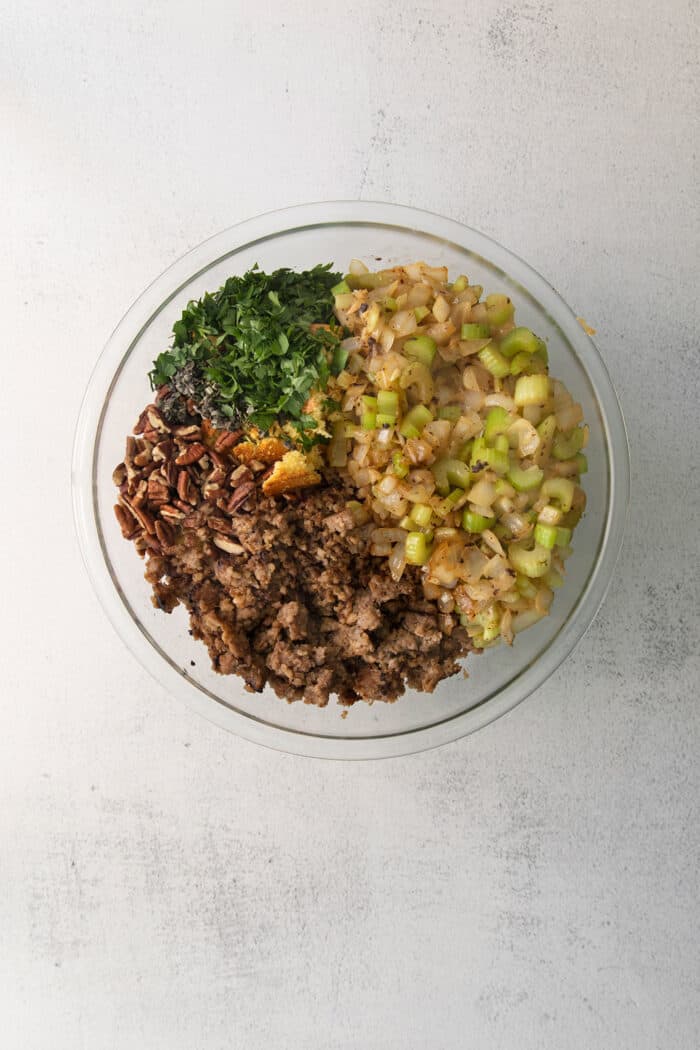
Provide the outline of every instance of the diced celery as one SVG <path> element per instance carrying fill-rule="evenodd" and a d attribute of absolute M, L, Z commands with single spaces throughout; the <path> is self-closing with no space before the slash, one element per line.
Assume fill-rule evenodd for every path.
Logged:
<path fill-rule="evenodd" d="M 568 435 L 558 434 L 555 439 L 552 446 L 552 454 L 553 458 L 562 461 L 573 459 L 580 452 L 584 445 L 585 433 L 582 427 L 575 427 Z"/>
<path fill-rule="evenodd" d="M 396 420 L 395 414 L 383 413 L 378 412 L 376 415 L 376 428 L 383 428 L 395 426 Z"/>
<path fill-rule="evenodd" d="M 536 466 L 525 469 L 513 465 L 507 474 L 507 479 L 518 492 L 528 492 L 539 487 L 542 482 L 544 475 L 543 470 Z"/>
<path fill-rule="evenodd" d="M 514 417 L 504 408 L 500 406 L 490 408 L 486 416 L 483 435 L 486 442 L 490 443 L 497 435 L 504 434 L 514 421 Z"/>
<path fill-rule="evenodd" d="M 481 464 L 485 465 L 480 468 L 481 469 L 488 465 L 488 447 L 483 437 L 478 437 L 473 440 L 470 461 L 471 468 L 474 468 Z"/>
<path fill-rule="evenodd" d="M 541 491 L 541 496 L 548 501 L 555 501 L 565 515 L 571 510 L 575 489 L 575 485 L 569 478 L 551 478 L 544 482 Z"/>
<path fill-rule="evenodd" d="M 538 578 L 545 575 L 550 566 L 551 556 L 551 551 L 543 546 L 537 545 L 530 551 L 519 544 L 515 543 L 508 546 L 508 557 L 516 573 L 532 578 Z"/>
<path fill-rule="evenodd" d="M 535 599 L 537 592 L 537 588 L 526 575 L 518 574 L 516 577 L 516 588 L 520 595 L 528 599 Z"/>
<path fill-rule="evenodd" d="M 505 452 L 509 452 L 509 441 L 507 436 L 503 433 L 497 435 L 493 443 L 493 447 L 498 451 Z"/>
<path fill-rule="evenodd" d="M 437 492 L 442 496 L 447 496 L 450 490 L 450 484 L 447 475 L 447 466 L 450 461 L 447 459 L 438 459 L 430 468 L 435 480 Z"/>
<path fill-rule="evenodd" d="M 468 279 L 466 275 L 460 275 L 454 282 L 452 286 L 452 291 L 458 294 L 466 290 L 468 286 Z"/>
<path fill-rule="evenodd" d="M 432 508 L 427 504 L 422 504 L 418 503 L 413 506 L 410 516 L 416 524 L 421 527 L 426 527 L 430 525 L 432 518 Z"/>
<path fill-rule="evenodd" d="M 508 449 L 494 447 L 486 450 L 485 457 L 490 468 L 499 475 L 505 475 L 508 471 L 510 462 Z"/>
<path fill-rule="evenodd" d="M 370 412 L 376 412 L 378 409 L 377 398 L 373 396 L 363 395 L 362 398 L 362 403 L 365 411 Z"/>
<path fill-rule="evenodd" d="M 446 477 L 450 484 L 461 489 L 465 489 L 470 486 L 472 478 L 471 470 L 466 464 L 456 459 L 449 459 L 445 461 L 446 463 Z"/>
<path fill-rule="evenodd" d="M 462 518 L 462 526 L 464 530 L 473 533 L 480 533 L 495 523 L 495 518 L 488 518 L 472 511 L 473 510 L 465 509 Z"/>
<path fill-rule="evenodd" d="M 588 469 L 588 463 L 587 458 L 585 454 L 580 452 L 575 457 L 577 463 L 578 469 L 578 474 L 583 474 L 587 473 Z"/>
<path fill-rule="evenodd" d="M 409 472 L 409 465 L 399 452 L 395 451 L 392 456 L 392 464 L 394 475 L 400 478 L 405 478 Z"/>
<path fill-rule="evenodd" d="M 428 316 L 430 312 L 429 308 L 423 306 L 419 306 L 414 308 L 414 313 L 416 320 L 419 324 Z"/>
<path fill-rule="evenodd" d="M 490 330 L 488 325 L 477 323 L 463 323 L 461 327 L 461 340 L 468 340 L 488 338 L 490 334 Z"/>
<path fill-rule="evenodd" d="M 528 371 L 531 361 L 531 355 L 523 351 L 518 353 L 512 358 L 510 368 L 511 375 L 517 376 L 524 372 Z"/>
<path fill-rule="evenodd" d="M 432 412 L 425 406 L 419 404 L 410 409 L 404 417 L 398 432 L 403 436 L 408 438 L 418 436 L 426 425 L 433 420 Z"/>
<path fill-rule="evenodd" d="M 399 400 L 398 395 L 395 391 L 385 390 L 381 390 L 377 393 L 376 404 L 378 413 L 386 414 L 396 416 L 398 412 L 398 406 Z"/>
<path fill-rule="evenodd" d="M 347 445 L 345 431 L 345 423 L 342 419 L 335 422 L 332 427 L 332 436 L 328 446 L 328 462 L 331 467 L 342 467 L 346 465 L 347 461 Z"/>
<path fill-rule="evenodd" d="M 556 533 L 555 546 L 564 547 L 568 546 L 571 540 L 572 532 L 571 528 L 563 526 L 556 526 Z"/>
<path fill-rule="evenodd" d="M 534 531 L 534 537 L 535 543 L 547 549 L 551 549 L 555 546 L 557 538 L 557 526 L 540 523 L 536 523 Z"/>
<path fill-rule="evenodd" d="M 408 532 L 405 543 L 405 547 L 406 563 L 414 565 L 425 565 L 429 558 L 429 554 L 427 538 L 422 532 Z"/>
<path fill-rule="evenodd" d="M 549 399 L 549 378 L 545 375 L 523 375 L 517 378 L 514 395 L 514 401 L 519 407 L 543 404 Z"/>
<path fill-rule="evenodd" d="M 503 378 L 510 373 L 510 363 L 498 350 L 491 346 L 487 346 L 479 352 L 477 356 L 486 369 L 497 378 Z"/>
<path fill-rule="evenodd" d="M 462 408 L 458 405 L 446 405 L 439 408 L 437 414 L 437 419 L 445 419 L 455 423 L 459 419 L 462 413 Z"/>
<path fill-rule="evenodd" d="M 549 361 L 548 351 L 546 343 L 540 338 L 538 338 L 538 346 L 535 352 L 535 356 L 539 357 L 543 361 L 545 365 L 548 365 Z"/>
<path fill-rule="evenodd" d="M 342 280 L 334 286 L 331 290 L 331 294 L 335 296 L 340 295 L 346 294 L 351 292 L 351 288 L 346 280 Z"/>
<path fill-rule="evenodd" d="M 373 430 L 377 427 L 376 418 L 376 413 L 367 411 L 361 415 L 361 426 L 363 430 Z"/>
<path fill-rule="evenodd" d="M 434 340 L 427 336 L 419 336 L 406 340 L 403 348 L 406 355 L 420 361 L 428 367 L 431 365 L 436 353 L 436 344 Z"/>
<path fill-rule="evenodd" d="M 514 307 L 512 302 L 507 296 L 502 294 L 492 293 L 486 297 L 485 302 L 488 320 L 490 325 L 495 328 L 499 328 L 503 325 L 510 321 L 514 313 Z"/>
<path fill-rule="evenodd" d="M 387 277 L 380 273 L 374 273 L 369 272 L 361 274 L 346 274 L 345 281 L 350 289 L 366 289 L 371 290 L 389 283 Z"/>
<path fill-rule="evenodd" d="M 517 353 L 524 352 L 532 355 L 538 348 L 539 342 L 537 336 L 529 329 L 525 327 L 517 327 L 506 334 L 500 343 L 500 350 L 507 358 L 513 358 Z"/>
<path fill-rule="evenodd" d="M 387 297 L 383 300 L 383 304 L 386 310 L 390 312 L 394 312 L 398 309 L 398 305 L 396 299 L 392 297 Z"/>

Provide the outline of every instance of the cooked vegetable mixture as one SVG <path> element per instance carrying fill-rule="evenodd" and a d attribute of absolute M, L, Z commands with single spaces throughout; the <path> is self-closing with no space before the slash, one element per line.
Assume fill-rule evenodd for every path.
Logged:
<path fill-rule="evenodd" d="M 120 492 L 116 515 L 123 533 L 148 560 L 155 603 L 168 612 L 180 601 L 190 612 L 193 633 L 205 641 L 218 672 L 240 674 L 252 690 L 270 683 L 280 696 L 323 705 L 334 692 L 342 703 L 398 697 L 407 683 L 431 691 L 440 679 L 458 671 L 457 657 L 512 638 L 547 614 L 571 551 L 572 533 L 586 506 L 580 476 L 585 473 L 588 427 L 565 385 L 549 376 L 547 346 L 537 334 L 516 322 L 514 305 L 505 294 L 487 294 L 462 274 L 450 283 L 447 268 L 416 263 L 373 272 L 355 259 L 344 278 L 327 264 L 299 273 L 284 268 L 268 275 L 255 268 L 187 307 L 173 328 L 173 345 L 153 363 L 154 402 L 143 410 L 114 478 Z"/>

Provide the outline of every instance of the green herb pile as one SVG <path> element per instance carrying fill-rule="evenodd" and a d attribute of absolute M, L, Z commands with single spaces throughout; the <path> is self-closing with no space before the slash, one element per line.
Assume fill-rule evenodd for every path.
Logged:
<path fill-rule="evenodd" d="M 293 424 L 305 446 L 311 444 L 318 420 L 302 411 L 312 389 L 324 389 L 331 373 L 342 369 L 342 353 L 336 333 L 325 329 L 310 330 L 313 324 L 337 325 L 333 313 L 334 299 L 331 290 L 341 278 L 327 263 L 299 273 L 283 268 L 267 274 L 255 267 L 241 277 L 230 277 L 216 293 L 206 293 L 201 300 L 190 302 L 173 328 L 173 347 L 159 355 L 149 376 L 154 389 L 166 384 L 172 389 L 164 407 L 175 413 L 183 397 L 192 398 L 201 414 L 220 427 L 255 426 L 266 432 L 274 422 Z"/>

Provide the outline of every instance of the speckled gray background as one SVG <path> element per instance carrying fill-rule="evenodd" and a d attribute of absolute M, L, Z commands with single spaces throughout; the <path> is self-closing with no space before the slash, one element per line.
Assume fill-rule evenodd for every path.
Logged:
<path fill-rule="evenodd" d="M 432 2 L 160 3 L 44 3 L 2 5 L 0 184 L 4 187 L 0 273 L 3 309 L 2 703 L 0 711 L 0 1040 L 3 1050 L 341 1050 L 485 1050 L 694 1050 L 700 1043 L 699 857 L 698 396 L 697 3 L 590 0 L 584 3 Z M 99 349 L 123 310 L 154 275 L 204 236 L 260 211 L 306 200 L 357 196 L 416 204 L 469 222 L 525 256 L 591 322 L 624 406 L 633 454 L 633 495 L 628 536 L 609 599 L 579 649 L 538 694 L 482 733 L 436 752 L 381 764 L 331 765 L 268 753 L 213 728 L 163 694 L 125 651 L 97 606 L 79 561 L 70 515 L 68 458 L 81 393 Z"/>

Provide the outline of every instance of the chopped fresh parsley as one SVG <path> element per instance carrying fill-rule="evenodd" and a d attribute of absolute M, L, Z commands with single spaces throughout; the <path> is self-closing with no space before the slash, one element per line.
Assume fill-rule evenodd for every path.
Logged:
<path fill-rule="evenodd" d="M 332 289 L 342 277 L 327 264 L 300 273 L 283 268 L 267 274 L 255 267 L 241 277 L 230 277 L 218 291 L 188 304 L 173 328 L 173 347 L 159 355 L 149 376 L 154 389 L 167 383 L 176 394 L 193 399 L 199 411 L 217 426 L 235 427 L 253 425 L 265 432 L 276 422 L 293 424 L 305 445 L 313 442 L 307 432 L 316 429 L 319 421 L 302 411 L 312 389 L 324 389 L 331 374 L 340 371 L 346 359 L 339 345 Z"/>

